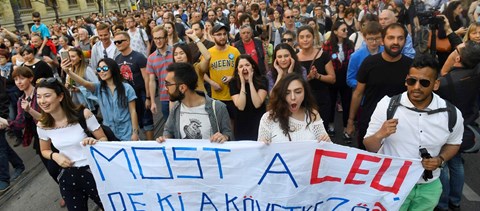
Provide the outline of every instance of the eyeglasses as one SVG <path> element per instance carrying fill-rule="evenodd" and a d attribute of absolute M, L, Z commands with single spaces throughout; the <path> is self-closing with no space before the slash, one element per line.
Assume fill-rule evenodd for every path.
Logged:
<path fill-rule="evenodd" d="M 52 40 L 58 40 L 58 38 L 56 37 L 52 37 Z"/>
<path fill-rule="evenodd" d="M 280 40 L 283 42 L 292 42 L 293 40 L 293 38 L 284 38 Z"/>
<path fill-rule="evenodd" d="M 171 83 L 167 81 L 165 81 L 165 86 L 168 87 L 173 85 L 177 85 L 177 83 Z"/>
<path fill-rule="evenodd" d="M 366 42 L 373 43 L 379 43 L 381 40 L 381 38 L 379 37 L 375 38 L 369 38 L 365 39 L 368 41 Z"/>
<path fill-rule="evenodd" d="M 426 79 L 418 79 L 411 77 L 405 80 L 408 86 L 414 86 L 417 82 L 418 80 L 420 84 L 420 85 L 425 88 L 429 87 L 431 85 L 431 81 Z"/>
<path fill-rule="evenodd" d="M 155 37 L 152 39 L 157 40 L 165 39 L 167 37 Z"/>
<path fill-rule="evenodd" d="M 38 86 L 42 87 L 47 86 L 51 86 L 57 83 L 58 83 L 56 78 L 52 77 L 48 77 L 50 78 L 39 78 L 36 82 L 37 88 Z"/>
<path fill-rule="evenodd" d="M 110 69 L 109 68 L 108 66 L 104 66 L 102 67 L 97 67 L 96 69 L 98 73 L 103 72 L 101 71 L 106 72 Z"/>
<path fill-rule="evenodd" d="M 124 41 L 128 41 L 126 40 L 119 40 L 112 42 L 116 45 L 119 45 L 123 43 Z"/>
<path fill-rule="evenodd" d="M 290 19 L 294 17 L 293 15 L 291 16 L 285 16 L 285 18 Z"/>

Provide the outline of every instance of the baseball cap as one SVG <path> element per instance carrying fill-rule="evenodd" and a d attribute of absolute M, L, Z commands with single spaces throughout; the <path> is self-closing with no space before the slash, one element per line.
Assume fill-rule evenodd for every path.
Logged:
<path fill-rule="evenodd" d="M 211 31 L 211 34 L 213 34 L 221 30 L 221 29 L 225 29 L 228 33 L 229 29 L 228 26 L 227 26 L 222 23 L 218 23 L 216 24 L 215 24 Z"/>

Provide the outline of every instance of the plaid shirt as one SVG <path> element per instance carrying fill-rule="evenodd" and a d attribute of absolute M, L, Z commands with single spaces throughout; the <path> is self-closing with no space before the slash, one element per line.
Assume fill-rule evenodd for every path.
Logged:
<path fill-rule="evenodd" d="M 330 42 L 331 41 L 326 41 L 322 47 L 324 52 L 328 54 L 332 62 L 335 71 L 345 71 L 347 70 L 351 54 L 354 52 L 354 48 L 348 48 L 348 45 L 345 43 L 343 43 L 342 48 L 345 55 L 344 58 L 343 62 L 340 62 L 340 61 L 338 57 L 338 50 L 335 52 L 333 52 L 333 47 Z"/>

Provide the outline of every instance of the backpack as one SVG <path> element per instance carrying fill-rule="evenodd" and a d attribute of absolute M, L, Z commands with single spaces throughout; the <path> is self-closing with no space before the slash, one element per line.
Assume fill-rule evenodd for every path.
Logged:
<path fill-rule="evenodd" d="M 80 110 L 78 114 L 77 115 L 79 119 L 78 120 L 78 121 L 80 125 L 83 129 L 85 133 L 86 133 L 88 137 L 94 137 L 91 131 L 88 129 L 86 121 L 84 114 L 84 110 Z M 108 141 L 120 141 L 109 127 L 104 125 L 100 123 L 100 125 L 104 132 L 106 136 Z"/>
<path fill-rule="evenodd" d="M 464 137 L 460 149 L 461 152 L 470 153 L 474 153 L 480 151 L 480 129 L 475 121 L 479 116 L 478 96 L 480 92 L 480 83 L 477 82 L 480 78 L 480 64 L 473 69 L 468 69 L 458 68 L 449 72 L 444 76 L 439 78 L 440 82 L 440 86 L 437 92 L 437 94 L 441 97 L 457 106 L 464 116 Z"/>
<path fill-rule="evenodd" d="M 448 126 L 450 133 L 453 132 L 453 128 L 455 127 L 457 119 L 457 115 L 455 106 L 446 100 L 446 108 L 441 108 L 429 111 L 426 111 L 418 110 L 414 108 L 410 108 L 406 107 L 407 109 L 412 110 L 419 112 L 424 112 L 430 115 L 442 112 L 448 112 Z M 400 94 L 393 96 L 390 100 L 387 111 L 387 120 L 392 119 L 398 107 L 399 105 L 400 107 L 401 94 Z"/>

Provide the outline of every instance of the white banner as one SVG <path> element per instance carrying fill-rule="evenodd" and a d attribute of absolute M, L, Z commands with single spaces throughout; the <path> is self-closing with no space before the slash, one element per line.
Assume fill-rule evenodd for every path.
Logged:
<path fill-rule="evenodd" d="M 408 160 L 381 155 L 330 143 L 319 143 L 312 141 L 295 142 L 266 145 L 262 143 L 246 141 L 214 144 L 204 140 L 169 140 L 162 144 L 151 141 L 147 142 L 101 142 L 85 148 L 101 199 L 106 210 L 185 210 L 189 211 L 204 210 L 340 210 L 398 210 L 412 188 L 424 171 L 419 160 Z"/>

